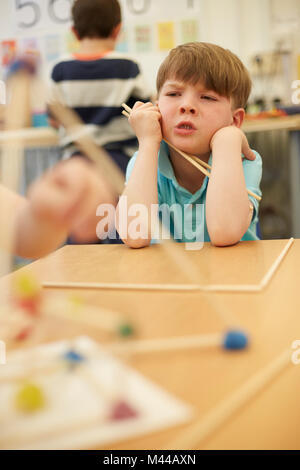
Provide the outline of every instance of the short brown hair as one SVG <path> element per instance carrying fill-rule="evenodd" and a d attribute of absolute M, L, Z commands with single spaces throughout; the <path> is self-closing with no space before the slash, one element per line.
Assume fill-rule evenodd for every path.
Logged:
<path fill-rule="evenodd" d="M 106 38 L 110 36 L 113 30 L 121 21 L 121 9 L 118 0 L 75 0 L 75 1 L 72 7 L 72 16 L 74 27 L 80 40 L 86 37 L 91 38 Z"/>
<path fill-rule="evenodd" d="M 196 84 L 202 82 L 206 88 L 228 98 L 233 98 L 235 108 L 245 107 L 251 90 L 252 83 L 248 72 L 246 68 L 237 56 L 230 51 L 214 44 L 198 42 L 184 44 L 172 49 L 166 59 L 164 60 L 159 69 L 156 82 L 158 95 L 166 80 L 171 79 L 175 79 L 192 84 Z"/>

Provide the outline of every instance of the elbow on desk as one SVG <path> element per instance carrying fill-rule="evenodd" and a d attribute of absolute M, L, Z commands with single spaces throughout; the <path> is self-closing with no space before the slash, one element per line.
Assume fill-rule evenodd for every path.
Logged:
<path fill-rule="evenodd" d="M 218 239 L 217 238 L 215 239 L 211 239 L 212 246 L 213 245 L 217 247 L 222 247 L 231 246 L 236 244 L 241 240 L 229 239 L 220 239 L 222 238 Z"/>
<path fill-rule="evenodd" d="M 213 231 L 209 231 L 209 234 L 212 245 L 219 247 L 222 247 L 234 245 L 239 242 L 243 234 L 240 233 L 240 231 L 229 231 L 219 230 L 215 230 Z"/>
<path fill-rule="evenodd" d="M 131 248 L 137 249 L 139 248 L 143 248 L 149 246 L 151 242 L 151 238 L 150 236 L 146 237 L 141 237 L 133 238 L 129 236 L 130 230 L 128 230 L 128 220 L 126 224 L 120 220 L 118 210 L 117 211 L 117 215 L 115 220 L 116 228 L 124 244 Z M 145 232 L 146 236 L 147 232 Z"/>
<path fill-rule="evenodd" d="M 121 240 L 129 247 L 135 249 L 144 248 L 149 246 L 151 241 L 152 240 L 140 238 L 136 239 L 125 238 Z"/>
<path fill-rule="evenodd" d="M 215 246 L 223 247 L 228 246 L 234 245 L 240 241 L 246 232 L 249 225 L 249 221 L 245 219 L 244 221 L 236 223 L 232 222 L 233 223 L 220 224 L 216 222 L 209 224 L 207 224 L 208 233 L 210 238 L 211 243 Z"/>

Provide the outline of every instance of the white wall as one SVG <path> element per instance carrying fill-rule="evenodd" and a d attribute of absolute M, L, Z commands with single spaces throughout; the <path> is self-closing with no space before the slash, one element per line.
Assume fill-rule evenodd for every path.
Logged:
<path fill-rule="evenodd" d="M 12 8 L 13 2 L 9 0 L 2 0 L 0 3 L 0 38 L 3 39 L 7 39 L 13 37 L 14 37 L 13 26 L 13 15 Z"/>
<path fill-rule="evenodd" d="M 158 21 L 174 21 L 176 42 L 180 44 L 179 24 L 182 19 L 197 19 L 199 28 L 199 35 L 198 40 L 216 43 L 230 49 L 238 55 L 249 68 L 250 58 L 257 53 L 274 49 L 275 41 L 280 35 L 274 35 L 274 11 L 279 8 L 278 0 L 120 0 L 123 12 L 124 25 L 128 35 L 129 53 L 137 59 L 143 67 L 150 85 L 155 89 L 155 78 L 158 66 L 167 53 L 159 50 L 156 30 Z M 0 0 L 0 39 L 19 38 L 26 36 L 34 36 L 42 38 L 45 34 L 56 33 L 63 35 L 69 29 L 69 25 L 52 24 L 43 19 L 38 26 L 24 31 L 17 28 L 18 15 L 16 15 L 15 2 L 11 0 Z M 137 53 L 135 48 L 134 37 L 134 27 L 139 24 L 149 24 L 152 28 L 152 43 L 151 52 Z M 70 0 L 56 0 L 55 7 L 62 16 L 70 7 Z M 273 81 L 273 95 L 278 92 L 287 94 L 287 84 L 281 80 Z M 149 6 L 147 13 L 135 14 L 128 9 L 128 2 L 132 2 L 138 9 L 144 5 Z M 299 0 L 279 0 L 284 2 L 287 8 L 293 9 L 293 17 L 297 15 Z M 46 16 L 46 7 L 49 0 L 34 0 Z M 261 94 L 261 84 L 255 78 L 253 96 Z M 21 11 L 27 12 L 28 20 L 33 13 L 28 6 Z M 280 26 L 280 33 L 287 34 L 284 24 Z M 297 20 L 295 20 L 294 31 L 297 26 Z M 288 27 L 290 32 L 290 23 Z"/>

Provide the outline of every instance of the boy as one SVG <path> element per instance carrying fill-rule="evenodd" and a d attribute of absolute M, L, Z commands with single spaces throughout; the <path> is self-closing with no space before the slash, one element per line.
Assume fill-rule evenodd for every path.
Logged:
<path fill-rule="evenodd" d="M 105 149 L 124 172 L 128 163 L 128 159 L 137 148 L 137 140 L 127 120 L 122 114 L 122 101 L 133 107 L 135 100 L 149 101 L 150 93 L 146 86 L 138 64 L 120 53 L 114 52 L 118 35 L 121 28 L 121 12 L 118 0 L 76 0 L 72 8 L 73 30 L 80 43 L 80 49 L 77 53 L 55 65 L 52 72 L 52 87 L 51 94 L 76 111 L 87 126 L 94 141 Z M 64 147 L 64 159 L 79 152 L 73 142 L 64 137 L 61 142 Z"/>
<path fill-rule="evenodd" d="M 247 188 L 260 195 L 259 186 L 262 166 L 260 156 L 250 150 L 246 138 L 240 129 L 245 115 L 244 109 L 251 89 L 251 81 L 247 71 L 239 59 L 231 52 L 213 44 L 203 43 L 188 43 L 172 50 L 160 67 L 157 78 L 158 101 L 156 105 L 149 103 L 135 103 L 129 120 L 139 140 L 139 152 L 133 157 L 128 166 L 126 175 L 127 185 L 123 193 L 127 198 L 127 207 L 140 202 L 148 211 L 148 218 L 143 219 L 140 235 L 131 233 L 124 228 L 124 214 L 121 220 L 120 203 L 117 223 L 124 242 L 134 248 L 148 246 L 153 238 L 151 234 L 151 209 L 156 204 L 166 203 L 175 207 L 171 227 L 171 235 L 175 233 L 177 219 L 181 221 L 183 206 L 190 207 L 190 211 L 184 210 L 184 233 L 189 232 L 193 238 L 183 235 L 179 241 L 195 241 L 197 232 L 204 233 L 204 241 L 211 241 L 214 245 L 223 246 L 235 244 L 240 240 L 256 240 L 256 224 L 258 220 L 258 202 L 247 194 Z M 162 141 L 163 137 L 180 150 L 197 156 L 212 165 L 211 175 L 209 180 L 174 150 Z M 202 219 L 196 223 L 195 210 L 200 203 L 205 209 Z M 133 218 L 127 217 L 126 223 L 129 228 Z M 240 158 L 243 152 L 245 159 Z"/>
<path fill-rule="evenodd" d="M 81 158 L 73 158 L 65 162 L 61 162 L 30 187 L 28 200 L 21 196 L 0 185 L 0 248 L 5 250 L 10 242 L 6 237 L 7 220 L 13 218 L 14 239 L 13 248 L 15 254 L 24 257 L 34 258 L 43 256 L 58 247 L 66 238 L 68 233 L 72 233 L 79 241 L 83 238 L 93 240 L 96 236 L 96 225 L 100 218 L 96 219 L 96 208 L 101 203 L 116 204 L 116 199 L 111 188 L 95 171 L 93 165 Z"/>

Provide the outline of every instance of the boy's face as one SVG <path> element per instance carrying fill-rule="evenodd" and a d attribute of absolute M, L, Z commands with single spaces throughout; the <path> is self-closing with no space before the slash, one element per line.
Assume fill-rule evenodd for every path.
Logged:
<path fill-rule="evenodd" d="M 164 83 L 159 95 L 158 104 L 162 118 L 162 127 L 163 137 L 168 140 L 175 146 L 181 150 L 194 155 L 202 156 L 210 154 L 210 142 L 215 132 L 221 128 L 232 124 L 239 125 L 235 117 L 236 111 L 232 111 L 232 103 L 231 99 L 219 95 L 213 91 L 206 90 L 204 86 L 200 83 L 196 85 L 181 82 L 176 79 L 169 79 Z"/>

